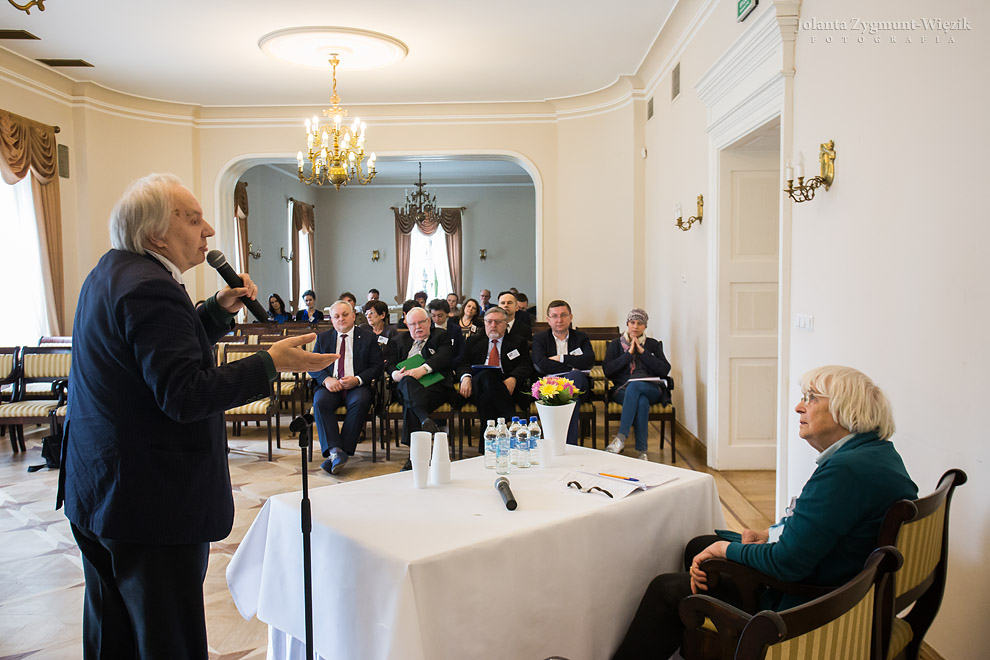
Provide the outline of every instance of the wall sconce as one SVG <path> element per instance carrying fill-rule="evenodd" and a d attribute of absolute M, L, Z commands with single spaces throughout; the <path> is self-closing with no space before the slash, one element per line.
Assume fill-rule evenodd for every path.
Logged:
<path fill-rule="evenodd" d="M 260 259 L 261 255 L 260 250 L 256 251 L 253 250 L 253 243 L 249 242 L 248 245 L 248 251 L 247 253 L 249 257 L 256 260 Z"/>
<path fill-rule="evenodd" d="M 280 258 L 286 262 L 290 263 L 294 260 L 294 256 L 291 252 L 287 257 L 284 251 L 285 249 L 283 246 L 280 250 Z"/>
<path fill-rule="evenodd" d="M 695 222 L 700 224 L 703 219 L 703 208 L 704 204 L 703 199 L 703 195 L 698 195 L 697 200 L 697 215 L 690 217 L 685 223 L 682 216 L 681 206 L 679 202 L 676 205 L 675 210 L 676 216 L 677 214 L 676 226 L 683 231 L 688 231 Z"/>
<path fill-rule="evenodd" d="M 372 262 L 378 262 L 380 258 L 380 251 L 378 250 L 372 250 L 372 254 L 371 258 Z"/>
<path fill-rule="evenodd" d="M 486 261 L 487 257 L 487 250 L 485 249 L 480 249 L 479 252 L 479 259 L 482 261 Z"/>
<path fill-rule="evenodd" d="M 820 175 L 804 181 L 804 167 L 803 154 L 799 151 L 796 165 L 793 169 L 789 160 L 786 165 L 786 177 L 788 185 L 784 190 L 797 203 L 809 201 L 814 198 L 816 189 L 823 186 L 827 192 L 834 179 L 834 161 L 835 157 L 834 140 L 821 144 L 819 157 L 820 165 Z M 793 185 L 794 175 L 797 174 L 797 186 Z"/>

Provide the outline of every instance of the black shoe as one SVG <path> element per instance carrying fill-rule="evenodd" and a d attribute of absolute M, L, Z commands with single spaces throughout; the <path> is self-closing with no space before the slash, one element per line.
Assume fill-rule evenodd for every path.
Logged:
<path fill-rule="evenodd" d="M 408 471 L 412 470 L 412 465 L 411 458 L 407 459 L 400 471 Z"/>
<path fill-rule="evenodd" d="M 427 418 L 421 425 L 422 430 L 428 432 L 432 434 L 439 432 L 439 428 L 435 421 L 429 418 Z"/>

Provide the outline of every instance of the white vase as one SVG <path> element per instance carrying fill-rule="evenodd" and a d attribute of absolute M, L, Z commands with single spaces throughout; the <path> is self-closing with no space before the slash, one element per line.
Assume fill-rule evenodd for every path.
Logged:
<path fill-rule="evenodd" d="M 558 456 L 565 454 L 566 442 L 570 421 L 577 402 L 573 401 L 567 404 L 559 406 L 544 405 L 538 402 L 536 404 L 542 427 L 543 437 L 548 439 L 552 442 L 553 454 Z"/>

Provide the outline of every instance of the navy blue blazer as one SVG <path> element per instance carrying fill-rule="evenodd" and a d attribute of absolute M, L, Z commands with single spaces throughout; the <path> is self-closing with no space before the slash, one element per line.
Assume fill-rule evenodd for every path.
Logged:
<path fill-rule="evenodd" d="M 505 377 L 513 377 L 517 380 L 516 392 L 524 392 L 528 384 L 532 369 L 528 344 L 525 340 L 506 334 L 500 341 L 499 350 L 501 367 Z M 459 360 L 457 371 L 458 380 L 466 374 L 471 374 L 471 366 L 486 363 L 488 356 L 489 338 L 484 334 L 479 333 L 467 339 Z M 508 356 L 514 354 L 513 358 Z"/>
<path fill-rule="evenodd" d="M 230 534 L 233 518 L 233 501 L 226 454 L 225 410 L 268 395 L 270 358 L 257 354 L 218 368 L 215 361 L 212 344 L 233 326 L 232 317 L 211 301 L 195 309 L 184 289 L 156 258 L 111 249 L 104 255 L 82 285 L 75 316 L 59 503 L 64 493 L 65 513 L 71 522 L 104 538 L 148 544 L 185 544 L 219 540 Z"/>
<path fill-rule="evenodd" d="M 573 370 L 591 370 L 595 360 L 594 351 L 589 338 L 586 334 L 571 328 L 568 334 L 567 353 L 563 358 L 563 363 L 549 358 L 557 356 L 557 344 L 550 329 L 539 333 L 533 336 L 532 353 L 533 363 L 536 373 L 542 376 L 563 373 Z"/>
<path fill-rule="evenodd" d="M 363 386 L 369 386 L 373 380 L 380 378 L 383 372 L 383 360 L 381 352 L 378 348 L 378 336 L 367 326 L 362 327 L 354 326 L 348 334 L 348 345 L 347 350 L 352 352 L 354 375 L 362 380 Z M 313 352 L 327 354 L 336 352 L 338 333 L 335 329 L 331 329 L 318 335 Z M 326 378 L 336 374 L 337 366 L 336 362 L 324 369 L 316 372 L 309 372 L 310 376 L 321 386 Z"/>
<path fill-rule="evenodd" d="M 621 337 L 617 337 L 608 344 L 603 364 L 603 371 L 608 378 L 612 380 L 616 389 L 625 385 L 630 377 L 629 367 L 633 357 L 627 351 L 622 349 Z M 645 338 L 644 353 L 637 354 L 637 358 L 651 375 L 657 377 L 664 378 L 670 373 L 670 364 L 664 356 L 662 342 L 652 338 Z M 660 387 L 662 394 L 662 403 L 670 403 L 670 394 L 666 383 L 662 383 Z"/>

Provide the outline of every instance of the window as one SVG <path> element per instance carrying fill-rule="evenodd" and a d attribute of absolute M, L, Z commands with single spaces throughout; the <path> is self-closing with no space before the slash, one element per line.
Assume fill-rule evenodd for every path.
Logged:
<path fill-rule="evenodd" d="M 443 230 L 438 228 L 432 236 L 425 236 L 416 225 L 410 235 L 410 266 L 406 296 L 410 300 L 417 291 L 425 291 L 429 299 L 442 298 L 452 289 L 446 244 L 446 236 Z"/>
<path fill-rule="evenodd" d="M 299 289 L 298 293 L 301 298 L 303 292 L 313 288 L 313 278 L 312 257 L 310 250 L 309 235 L 299 230 L 297 240 L 297 247 L 292 257 L 292 261 L 288 263 L 288 281 L 292 283 L 294 272 L 298 272 L 299 282 Z M 294 229 L 293 216 L 293 202 L 289 200 L 287 208 L 287 237 L 290 250 L 293 243 L 293 233 Z M 285 303 L 291 308 L 298 310 L 304 307 L 301 299 Z"/>
<path fill-rule="evenodd" d="M 0 346 L 36 345 L 40 336 L 50 334 L 40 248 L 30 177 L 26 177 L 13 186 L 0 182 L 0 279 L 4 284 L 4 298 L 8 303 L 8 310 L 0 327 Z"/>

